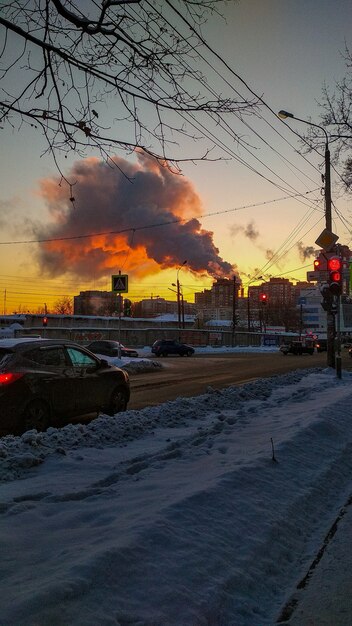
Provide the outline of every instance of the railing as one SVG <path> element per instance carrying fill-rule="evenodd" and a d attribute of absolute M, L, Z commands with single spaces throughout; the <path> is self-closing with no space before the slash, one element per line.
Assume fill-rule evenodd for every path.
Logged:
<path fill-rule="evenodd" d="M 214 347 L 235 346 L 243 347 L 248 346 L 279 345 L 285 341 L 296 338 L 296 334 L 286 334 L 237 331 L 233 334 L 231 330 L 216 330 L 165 328 L 125 328 L 121 329 L 121 343 L 129 347 L 141 348 L 146 346 L 150 346 L 158 339 L 177 339 L 182 342 L 201 347 L 210 346 Z M 50 339 L 65 339 L 86 345 L 92 341 L 103 339 L 118 340 L 119 329 L 110 327 L 106 328 L 100 327 L 96 328 L 88 327 L 73 327 L 69 328 L 56 326 L 38 327 L 33 326 L 16 332 L 16 336 L 22 336 L 39 335 L 44 338 Z"/>

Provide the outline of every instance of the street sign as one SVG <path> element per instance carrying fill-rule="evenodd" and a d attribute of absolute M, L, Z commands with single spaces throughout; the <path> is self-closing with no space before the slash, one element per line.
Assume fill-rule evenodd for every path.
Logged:
<path fill-rule="evenodd" d="M 127 293 L 128 291 L 128 275 L 124 274 L 120 274 L 116 275 L 112 275 L 112 291 L 118 293 Z"/>
<path fill-rule="evenodd" d="M 332 233 L 329 229 L 325 228 L 319 236 L 315 242 L 319 246 L 326 251 L 329 251 L 339 238 L 336 234 Z"/>

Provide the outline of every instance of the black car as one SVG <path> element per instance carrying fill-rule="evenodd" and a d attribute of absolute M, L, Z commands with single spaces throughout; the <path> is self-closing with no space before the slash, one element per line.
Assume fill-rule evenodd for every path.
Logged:
<path fill-rule="evenodd" d="M 57 425 L 74 417 L 103 412 L 112 416 L 116 413 L 126 410 L 130 395 L 129 378 L 127 372 L 100 359 L 86 349 L 72 342 L 57 340 L 2 339 L 0 343 L 0 433 L 5 434 L 11 433 L 18 434 L 33 428 L 41 431 L 51 424 Z"/>
<path fill-rule="evenodd" d="M 154 355 L 162 357 L 166 357 L 170 354 L 172 355 L 189 356 L 193 355 L 195 351 L 193 347 L 189 345 L 181 343 L 176 340 L 158 340 L 154 342 L 151 350 Z"/>
<path fill-rule="evenodd" d="M 280 345 L 280 350 L 284 355 L 291 354 L 297 355 L 308 354 L 314 354 L 314 343 L 311 341 L 304 342 L 302 341 L 292 341 L 291 343 Z"/>
<path fill-rule="evenodd" d="M 325 339 L 321 339 L 316 341 L 315 346 L 317 350 L 317 352 L 320 352 L 327 351 L 327 340 Z"/>
<path fill-rule="evenodd" d="M 137 351 L 133 349 L 125 347 L 117 341 L 109 340 L 98 340 L 90 343 L 87 347 L 87 349 L 96 354 L 101 354 L 101 355 L 114 357 L 119 356 L 119 346 L 120 348 L 120 355 L 126 357 L 137 357 L 139 356 Z"/>

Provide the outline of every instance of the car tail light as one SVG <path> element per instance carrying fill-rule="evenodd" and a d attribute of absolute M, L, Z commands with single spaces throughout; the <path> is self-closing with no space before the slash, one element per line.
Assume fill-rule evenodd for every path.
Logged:
<path fill-rule="evenodd" d="M 0 385 L 7 385 L 13 383 L 24 375 L 23 373 L 14 373 L 9 372 L 5 373 L 0 373 Z"/>

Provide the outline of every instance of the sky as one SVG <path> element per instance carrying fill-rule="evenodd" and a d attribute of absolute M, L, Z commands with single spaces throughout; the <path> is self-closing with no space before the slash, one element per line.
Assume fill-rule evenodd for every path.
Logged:
<path fill-rule="evenodd" d="M 7 313 L 37 309 L 66 295 L 74 295 L 85 289 L 111 289 L 111 275 L 120 271 L 129 275 L 129 296 L 131 300 L 159 296 L 169 299 L 176 299 L 174 284 L 179 274 L 185 300 L 193 301 L 195 292 L 210 287 L 216 277 L 239 275 L 244 286 L 257 277 L 281 276 L 296 280 L 305 278 L 317 249 L 315 241 L 325 226 L 321 176 L 324 158 L 316 153 L 300 155 L 301 143 L 293 131 L 304 134 L 307 125 L 292 120 L 285 125 L 275 114 L 281 109 L 292 111 L 297 117 L 319 123 L 321 111 L 318 105 L 324 83 L 332 88 L 345 74 L 343 52 L 350 39 L 352 8 L 350 1 L 286 0 L 250 0 L 225 3 L 222 16 L 213 16 L 201 30 L 208 45 L 201 63 L 211 89 L 223 97 L 261 98 L 272 111 L 261 104 L 257 116 L 228 114 L 225 118 L 226 130 L 208 119 L 200 118 L 203 128 L 193 129 L 194 135 L 208 134 L 198 141 L 185 138 L 174 150 L 179 157 L 196 157 L 211 149 L 209 160 L 182 163 L 182 175 L 172 175 L 141 155 L 117 154 L 115 164 L 134 177 L 133 185 L 117 169 L 108 168 L 92 150 L 84 160 L 75 154 L 59 161 L 67 179 L 77 182 L 70 191 L 62 185 L 54 161 L 45 152 L 46 144 L 39 131 L 31 127 L 1 127 L 0 184 L 1 227 L 0 248 L 0 311 Z M 336 207 L 348 221 L 352 201 L 343 195 L 333 170 L 332 195 Z M 333 210 L 333 229 L 345 245 L 350 243 L 349 223 L 339 219 Z M 47 244 L 16 243 L 46 238 L 61 240 Z M 72 240 L 61 239 L 90 233 L 91 237 Z M 116 233 L 97 237 L 94 233 L 111 233 Z M 234 139 L 233 132 L 240 137 L 239 143 Z M 69 201 L 71 191 L 75 200 Z"/>
<path fill-rule="evenodd" d="M 281 618 L 292 626 L 344 626 L 352 621 L 349 591 L 352 517 L 348 502 L 351 492 L 351 373 L 344 371 L 340 380 L 332 368 L 302 370 L 225 389 L 204 389 L 204 394 L 110 417 L 103 416 L 87 425 L 71 425 L 41 433 L 29 431 L 20 437 L 8 436 L 0 440 L 1 625 L 6 626 L 122 625 L 157 626 L 209 625 L 272 626 Z M 141 351 L 141 359 L 119 361 L 133 375 L 143 376 L 140 367 L 147 362 Z M 171 359 L 163 367 L 173 368 Z"/>

